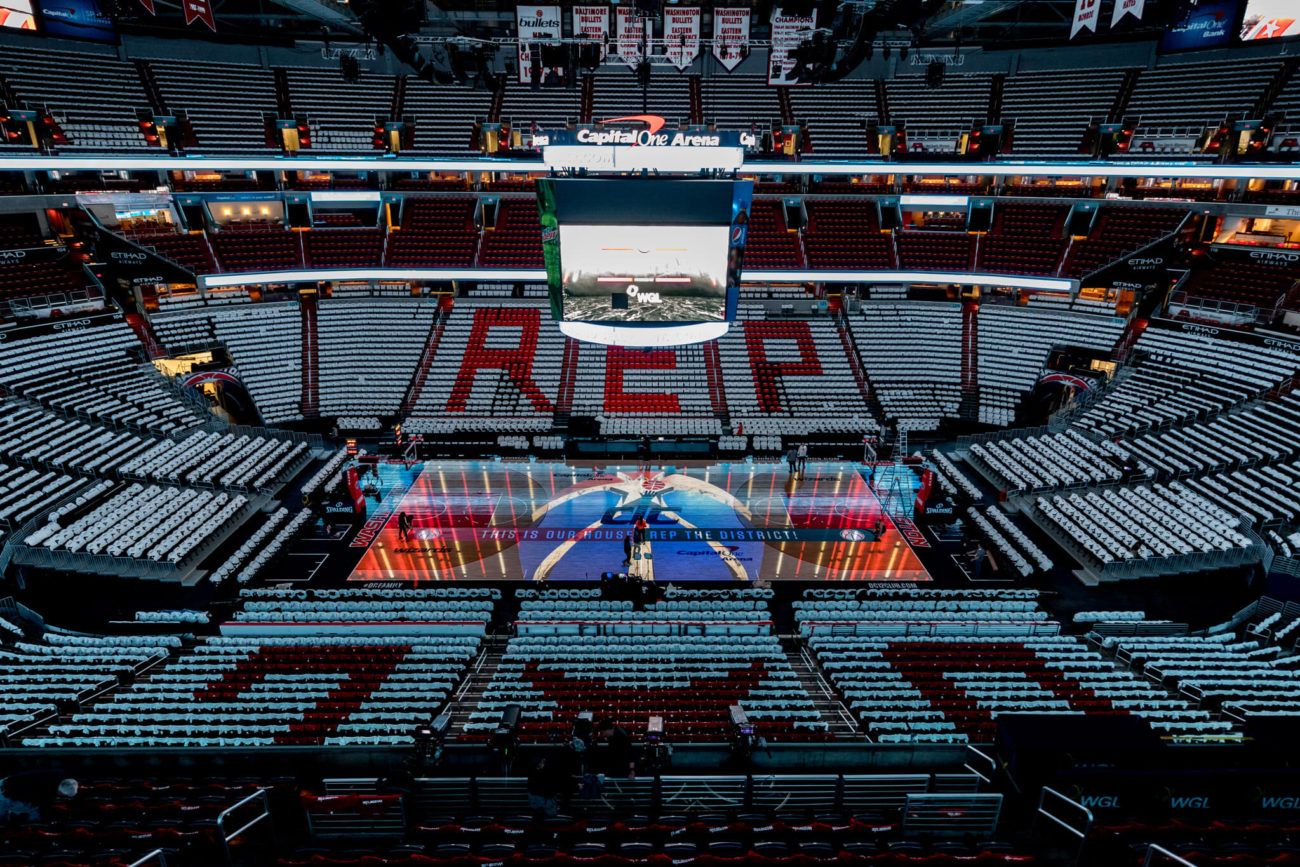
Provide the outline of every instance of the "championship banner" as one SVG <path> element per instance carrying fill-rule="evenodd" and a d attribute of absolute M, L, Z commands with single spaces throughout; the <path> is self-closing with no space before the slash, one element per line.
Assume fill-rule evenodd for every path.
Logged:
<path fill-rule="evenodd" d="M 1072 22 L 1070 36 L 1072 40 L 1083 28 L 1095 34 L 1097 29 L 1098 17 L 1100 6 L 1100 0 L 1076 0 L 1076 6 Z"/>
<path fill-rule="evenodd" d="M 154 4 L 154 0 L 140 0 L 141 5 L 148 11 L 150 15 L 156 15 Z"/>
<path fill-rule="evenodd" d="M 1126 15 L 1132 15 L 1140 22 L 1143 17 L 1145 0 L 1116 0 L 1113 11 L 1110 26 L 1113 29 L 1119 21 Z"/>
<path fill-rule="evenodd" d="M 537 43 L 555 42 L 561 38 L 561 11 L 559 6 L 547 6 L 519 5 L 517 9 L 519 83 L 533 84 L 533 52 L 541 50 Z M 542 69 L 542 77 L 544 81 L 548 70 Z"/>
<path fill-rule="evenodd" d="M 748 49 L 750 30 L 750 8 L 715 8 L 713 12 L 713 56 L 728 71 L 734 70 L 742 60 Z"/>
<path fill-rule="evenodd" d="M 634 69 L 645 59 L 646 25 L 647 20 L 632 9 L 620 7 L 617 11 L 616 33 L 617 53 L 621 62 Z"/>
<path fill-rule="evenodd" d="M 676 8 L 666 7 L 663 13 L 663 36 L 666 55 L 673 66 L 680 70 L 685 70 L 699 57 L 701 36 L 701 9 L 697 7 Z"/>
<path fill-rule="evenodd" d="M 799 83 L 791 79 L 791 73 L 797 64 L 793 53 L 803 43 L 812 39 L 812 32 L 816 27 L 816 13 L 806 16 L 785 15 L 783 10 L 774 9 L 771 18 L 771 49 L 769 58 L 768 85 L 787 86 Z"/>
<path fill-rule="evenodd" d="M 215 32 L 215 25 L 214 14 L 211 0 L 184 0 L 185 25 L 189 25 L 196 20 L 200 20 Z"/>
<path fill-rule="evenodd" d="M 599 58 L 602 62 L 606 59 L 609 34 L 609 9 L 605 6 L 576 6 L 571 9 L 572 21 L 572 30 L 574 37 L 579 38 L 585 37 L 600 46 Z"/>

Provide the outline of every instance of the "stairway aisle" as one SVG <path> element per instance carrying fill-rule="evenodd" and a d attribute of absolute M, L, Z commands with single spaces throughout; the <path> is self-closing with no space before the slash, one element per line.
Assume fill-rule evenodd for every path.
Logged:
<path fill-rule="evenodd" d="M 839 738 L 849 737 L 860 734 L 858 725 L 822 674 L 816 661 L 798 638 L 784 635 L 781 639 L 782 647 L 803 688 L 814 704 L 822 719 L 827 723 L 829 732 Z"/>
<path fill-rule="evenodd" d="M 449 741 L 454 740 L 465 733 L 465 727 L 469 720 L 470 714 L 475 710 L 492 680 L 504 654 L 508 641 L 508 636 L 495 636 L 489 635 L 484 643 L 483 649 L 471 666 L 465 680 L 461 684 L 448 708 L 452 715 L 448 736 Z"/>

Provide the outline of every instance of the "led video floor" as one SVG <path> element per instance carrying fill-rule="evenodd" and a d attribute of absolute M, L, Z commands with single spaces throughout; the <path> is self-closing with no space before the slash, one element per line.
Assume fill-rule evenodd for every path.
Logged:
<path fill-rule="evenodd" d="M 367 524 L 350 544 L 367 548 L 348 580 L 599 580 L 603 572 L 624 572 L 624 540 L 640 517 L 649 526 L 642 559 L 634 559 L 630 571 L 658 581 L 842 580 L 927 581 L 931 578 L 853 464 L 809 463 L 805 475 L 792 481 L 784 466 L 732 464 L 693 468 L 574 468 L 558 463 L 451 462 L 425 464 L 411 483 L 393 486 L 379 505 L 370 502 Z M 408 541 L 399 537 L 399 517 L 405 512 L 413 523 Z"/>

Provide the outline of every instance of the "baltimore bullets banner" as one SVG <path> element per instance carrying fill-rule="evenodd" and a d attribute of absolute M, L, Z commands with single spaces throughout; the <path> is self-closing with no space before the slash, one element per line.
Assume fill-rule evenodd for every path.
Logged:
<path fill-rule="evenodd" d="M 616 48 L 620 61 L 634 69 L 645 59 L 645 46 L 647 35 L 646 31 L 648 19 L 643 17 L 634 9 L 619 7 L 617 11 L 616 36 L 617 44 Z"/>
<path fill-rule="evenodd" d="M 529 84 L 533 83 L 533 51 L 540 51 L 540 44 L 554 42 L 562 37 L 561 18 L 561 10 L 559 6 L 545 6 L 521 5 L 517 7 L 518 45 L 518 74 L 520 83 Z M 548 70 L 542 68 L 542 79 L 545 80 Z M 559 67 L 558 71 L 562 76 L 563 70 Z"/>
<path fill-rule="evenodd" d="M 715 8 L 713 12 L 713 55 L 721 65 L 729 71 L 734 70 L 742 60 L 748 49 L 750 30 L 750 8 Z"/>
<path fill-rule="evenodd" d="M 574 6 L 571 11 L 572 19 L 572 31 L 574 36 L 580 39 L 584 37 L 600 46 L 599 57 L 602 62 L 606 59 L 609 34 L 609 9 L 605 6 Z"/>
<path fill-rule="evenodd" d="M 686 70 L 700 55 L 701 28 L 701 9 L 697 7 L 675 8 L 666 6 L 663 12 L 665 53 L 672 65 L 679 70 Z"/>
<path fill-rule="evenodd" d="M 1100 8 L 1100 0 L 1076 0 L 1076 6 L 1071 26 L 1070 39 L 1074 38 L 1081 30 L 1086 29 L 1092 33 L 1096 33 Z"/>
<path fill-rule="evenodd" d="M 816 27 L 816 12 L 806 16 L 786 15 L 782 9 L 773 9 L 771 20 L 771 49 L 769 58 L 768 85 L 790 86 L 798 83 L 790 77 L 796 63 L 794 52 L 805 41 L 811 39 L 811 33 Z"/>

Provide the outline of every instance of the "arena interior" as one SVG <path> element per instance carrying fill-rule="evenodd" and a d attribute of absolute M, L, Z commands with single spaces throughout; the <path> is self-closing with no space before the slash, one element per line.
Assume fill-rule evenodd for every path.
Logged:
<path fill-rule="evenodd" d="M 1300 866 L 1300 4 L 1293 0 L 840 0 L 532 5 L 464 0 L 2 0 L 0 36 L 0 867 L 479 867 L 1058 865 Z"/>

